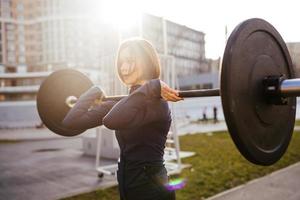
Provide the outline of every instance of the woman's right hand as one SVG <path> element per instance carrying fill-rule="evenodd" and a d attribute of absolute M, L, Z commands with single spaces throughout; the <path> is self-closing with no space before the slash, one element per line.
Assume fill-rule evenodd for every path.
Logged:
<path fill-rule="evenodd" d="M 98 98 L 94 100 L 94 104 L 97 105 L 101 105 L 103 102 L 101 98 Z"/>
<path fill-rule="evenodd" d="M 164 82 L 161 80 L 160 79 L 161 91 L 161 96 L 164 100 L 168 101 L 175 102 L 182 100 L 184 99 L 181 97 L 179 97 L 179 95 L 178 91 L 171 88 Z"/>

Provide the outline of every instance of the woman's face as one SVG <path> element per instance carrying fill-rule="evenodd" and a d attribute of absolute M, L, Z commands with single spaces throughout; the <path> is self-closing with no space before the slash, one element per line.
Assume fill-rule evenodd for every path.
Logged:
<path fill-rule="evenodd" d="M 139 63 L 135 57 L 134 57 L 130 51 L 130 50 L 128 47 L 123 49 L 120 52 L 119 58 L 120 66 L 120 73 L 123 79 L 125 84 L 128 85 L 132 86 L 133 85 L 141 84 L 144 83 L 140 80 L 139 79 L 141 72 L 141 67 Z"/>

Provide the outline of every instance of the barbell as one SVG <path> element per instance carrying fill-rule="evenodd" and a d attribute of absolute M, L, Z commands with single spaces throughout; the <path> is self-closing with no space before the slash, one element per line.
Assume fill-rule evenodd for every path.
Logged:
<path fill-rule="evenodd" d="M 280 35 L 274 27 L 265 20 L 254 18 L 245 21 L 239 24 L 233 31 L 228 39 L 223 57 L 222 66 L 220 73 L 220 89 L 195 90 L 179 91 L 179 96 L 184 98 L 214 96 L 221 96 L 222 105 L 227 126 L 230 134 L 237 148 L 246 159 L 255 164 L 262 165 L 271 165 L 280 159 L 286 151 L 292 136 L 295 121 L 296 105 L 296 96 L 300 95 L 300 79 L 295 79 L 291 59 L 285 43 Z M 63 126 L 61 122 L 78 97 L 94 84 L 84 75 L 76 70 L 68 69 L 64 69 L 55 72 L 45 79 L 41 85 L 37 95 L 37 107 L 40 117 L 43 122 L 49 129 L 58 134 L 64 136 L 71 136 L 78 135 L 86 130 L 69 129 Z M 108 100 L 120 100 L 125 96 L 104 96 L 103 101 Z"/>

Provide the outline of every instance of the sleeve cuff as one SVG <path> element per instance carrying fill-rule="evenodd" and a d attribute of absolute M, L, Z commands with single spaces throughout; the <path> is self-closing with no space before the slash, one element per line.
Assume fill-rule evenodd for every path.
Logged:
<path fill-rule="evenodd" d="M 102 96 L 103 94 L 101 90 L 98 86 L 93 86 L 87 90 L 82 96 L 83 96 L 83 98 L 88 96 L 89 97 L 98 98 Z"/>

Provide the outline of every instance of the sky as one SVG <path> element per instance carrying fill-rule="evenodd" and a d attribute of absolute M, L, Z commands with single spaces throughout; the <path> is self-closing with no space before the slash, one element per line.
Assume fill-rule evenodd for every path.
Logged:
<path fill-rule="evenodd" d="M 251 18 L 263 18 L 272 24 L 279 32 L 286 42 L 300 42 L 300 1 L 292 0 L 250 0 L 246 1 L 240 0 L 205 0 L 207 1 L 199 0 L 141 0 L 106 0 L 112 6 L 107 11 L 111 13 L 117 12 L 126 19 L 125 15 L 129 15 L 134 16 L 133 13 L 138 12 L 146 12 L 175 22 L 203 32 L 205 33 L 206 49 L 206 57 L 211 58 L 217 58 L 222 55 L 225 47 L 225 27 L 227 26 L 228 33 L 229 35 L 236 25 L 245 20 Z"/>

